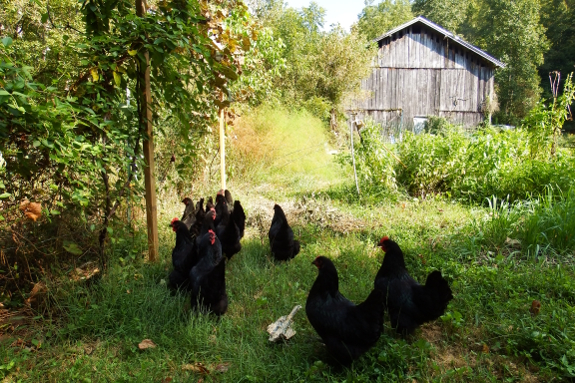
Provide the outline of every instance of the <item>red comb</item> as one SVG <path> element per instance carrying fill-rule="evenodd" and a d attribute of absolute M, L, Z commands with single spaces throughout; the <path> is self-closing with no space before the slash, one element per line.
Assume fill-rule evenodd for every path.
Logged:
<path fill-rule="evenodd" d="M 384 236 L 381 240 L 380 242 L 386 241 L 390 239 L 389 238 L 388 236 Z"/>
<path fill-rule="evenodd" d="M 175 217 L 171 220 L 171 224 L 172 224 L 180 219 L 176 217 Z"/>
<path fill-rule="evenodd" d="M 208 232 L 210 235 L 210 241 L 213 246 L 215 242 L 215 234 L 213 230 L 209 230 Z"/>

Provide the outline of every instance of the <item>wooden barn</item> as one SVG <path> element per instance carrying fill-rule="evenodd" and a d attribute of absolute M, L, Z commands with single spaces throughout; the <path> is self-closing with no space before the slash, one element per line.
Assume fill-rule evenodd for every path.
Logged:
<path fill-rule="evenodd" d="M 469 127 L 481 123 L 488 113 L 490 100 L 494 100 L 494 70 L 499 67 L 504 67 L 503 63 L 440 26 L 420 16 L 398 27 L 375 39 L 379 45 L 378 56 L 370 77 L 362 82 L 362 88 L 367 91 L 367 99 L 355 103 L 353 109 L 358 110 L 358 117 L 362 119 L 369 117 L 385 126 L 393 126 L 416 131 L 422 130 L 427 117 L 431 115 L 445 117 L 455 123 Z"/>

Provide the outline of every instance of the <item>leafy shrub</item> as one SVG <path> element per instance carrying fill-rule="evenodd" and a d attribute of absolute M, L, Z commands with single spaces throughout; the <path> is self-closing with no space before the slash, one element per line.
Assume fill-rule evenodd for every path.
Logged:
<path fill-rule="evenodd" d="M 399 181 L 412 195 L 421 195 L 445 193 L 455 198 L 473 201 L 481 203 L 492 196 L 507 198 L 511 201 L 524 199 L 544 192 L 547 185 L 551 185 L 567 191 L 573 182 L 569 175 L 575 167 L 575 159 L 569 150 L 560 149 L 554 158 L 532 158 L 530 148 L 530 136 L 525 129 L 501 130 L 489 127 L 468 135 L 459 127 L 434 124 L 437 134 L 425 134 L 417 135 L 407 132 L 403 140 L 398 146 L 399 155 L 406 168 L 396 166 Z"/>
<path fill-rule="evenodd" d="M 354 146 L 355 163 L 360 190 L 367 193 L 374 194 L 378 194 L 385 191 L 392 191 L 397 189 L 396 176 L 394 166 L 398 161 L 392 152 L 393 148 L 388 147 L 382 136 L 379 125 L 368 119 L 365 126 L 360 131 L 360 140 Z M 340 156 L 340 163 L 353 165 L 353 160 L 350 152 Z"/>

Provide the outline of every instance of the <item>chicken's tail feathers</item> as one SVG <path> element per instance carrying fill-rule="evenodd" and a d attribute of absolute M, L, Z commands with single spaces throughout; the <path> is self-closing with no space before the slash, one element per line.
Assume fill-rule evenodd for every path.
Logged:
<path fill-rule="evenodd" d="M 447 305 L 448 302 L 453 298 L 452 291 L 446 279 L 442 276 L 441 272 L 436 270 L 429 274 L 426 281 L 425 287 L 428 289 L 433 291 L 435 296 L 442 302 L 440 303 Z"/>
<path fill-rule="evenodd" d="M 299 241 L 295 240 L 294 239 L 293 253 L 292 258 L 296 256 L 300 251 L 300 245 Z"/>

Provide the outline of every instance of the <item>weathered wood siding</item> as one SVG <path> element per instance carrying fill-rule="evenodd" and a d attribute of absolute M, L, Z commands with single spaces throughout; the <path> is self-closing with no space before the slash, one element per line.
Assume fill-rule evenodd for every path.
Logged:
<path fill-rule="evenodd" d="M 493 64 L 466 48 L 422 25 L 415 24 L 380 41 L 380 47 L 371 76 L 362 82 L 362 88 L 368 91 L 368 99 L 356 104 L 362 117 L 370 116 L 377 122 L 386 124 L 399 123 L 406 129 L 413 127 L 413 118 L 433 115 L 446 117 L 455 123 L 471 126 L 481 123 L 485 117 L 482 108 L 488 96 L 492 98 L 494 68 Z"/>

